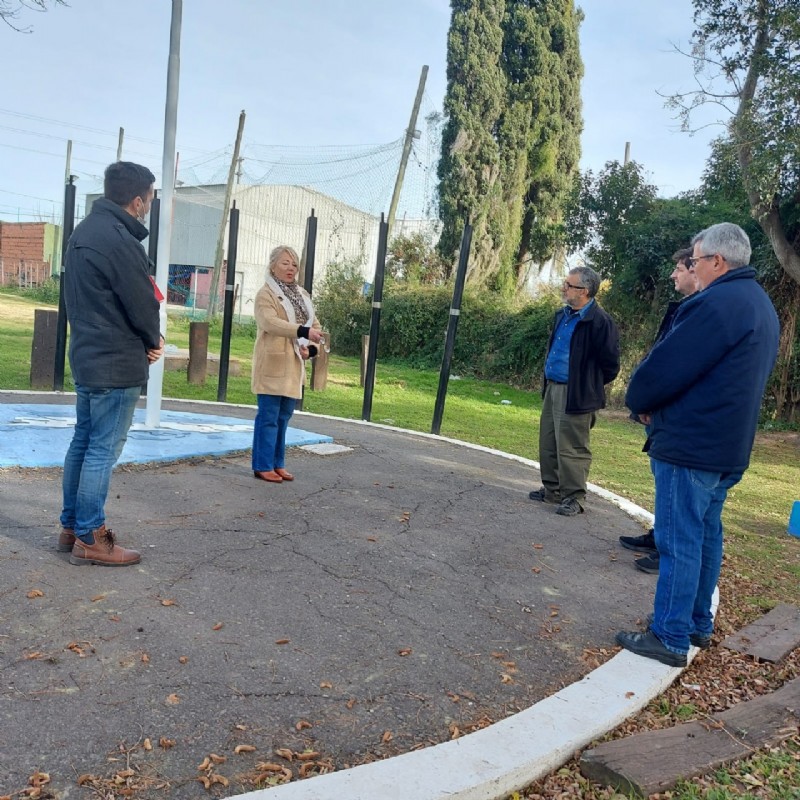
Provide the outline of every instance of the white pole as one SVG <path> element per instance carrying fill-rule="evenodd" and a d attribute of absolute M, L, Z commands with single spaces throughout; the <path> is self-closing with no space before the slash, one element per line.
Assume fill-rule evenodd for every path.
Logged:
<path fill-rule="evenodd" d="M 174 190 L 176 138 L 180 58 L 180 39 L 182 15 L 182 0 L 172 0 L 172 12 L 167 82 L 162 170 L 162 189 L 160 198 L 159 235 L 157 254 L 156 282 L 165 299 L 160 308 L 161 333 L 166 335 L 167 321 L 166 304 L 172 223 L 171 214 Z M 150 367 L 147 389 L 145 424 L 148 428 L 159 428 L 163 383 L 164 357 Z"/>

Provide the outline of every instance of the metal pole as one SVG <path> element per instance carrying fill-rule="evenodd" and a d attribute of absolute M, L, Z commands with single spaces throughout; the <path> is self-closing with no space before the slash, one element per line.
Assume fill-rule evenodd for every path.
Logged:
<path fill-rule="evenodd" d="M 166 334 L 167 326 L 166 299 L 170 258 L 171 214 L 174 185 L 174 168 L 176 148 L 176 133 L 180 64 L 180 39 L 182 15 L 182 0 L 172 0 L 172 12 L 167 79 L 164 140 L 162 163 L 162 194 L 159 212 L 159 238 L 157 252 L 156 282 L 165 299 L 160 308 L 161 333 Z M 160 414 L 163 389 L 164 359 L 162 358 L 150 366 L 145 419 L 145 427 L 156 428 L 160 425 Z"/>
<path fill-rule="evenodd" d="M 235 274 L 238 241 L 239 213 L 234 201 L 233 207 L 230 212 L 227 267 L 224 304 L 217 399 L 218 402 L 225 402 L 227 395 L 227 386 L 233 311 Z"/>
<path fill-rule="evenodd" d="M 375 365 L 377 353 L 385 266 L 388 237 L 388 225 L 382 213 L 379 229 L 378 248 L 374 281 L 371 319 L 367 360 L 364 385 L 364 395 L 362 409 L 362 420 L 369 421 L 371 416 L 375 374 Z"/>
<path fill-rule="evenodd" d="M 466 275 L 472 236 L 472 227 L 468 222 L 463 229 L 456 279 L 449 318 L 444 352 L 432 424 L 431 433 L 438 435 L 440 431 L 450 373 L 450 369 L 461 305 L 463 291 Z"/>
<path fill-rule="evenodd" d="M 116 161 L 118 162 L 122 160 L 122 153 L 124 137 L 124 127 L 119 127 L 118 143 Z"/>
<path fill-rule="evenodd" d="M 67 330 L 67 321 L 64 290 L 65 274 L 64 265 L 66 256 L 68 241 L 74 229 L 76 189 L 74 182 L 75 176 L 69 175 L 68 182 L 65 187 L 65 192 L 61 255 L 61 265 L 59 275 L 59 297 L 54 370 L 53 391 L 63 391 L 64 384 Z"/>
<path fill-rule="evenodd" d="M 316 241 L 317 233 L 317 219 L 315 215 L 314 208 L 307 220 L 305 251 L 304 280 L 304 288 L 309 294 L 313 294 L 313 286 L 315 262 Z"/>
<path fill-rule="evenodd" d="M 159 220 L 161 200 L 155 195 L 151 205 L 149 225 L 148 248 L 149 268 L 151 276 L 155 278 L 157 270 L 158 256 L 157 252 L 159 237 Z"/>
<path fill-rule="evenodd" d="M 404 178 L 405 171 L 410 154 L 412 142 L 415 137 L 417 119 L 428 72 L 428 65 L 423 65 L 421 74 L 409 124 L 406 134 L 397 177 L 389 209 L 387 242 L 394 226 L 395 217 Z"/>

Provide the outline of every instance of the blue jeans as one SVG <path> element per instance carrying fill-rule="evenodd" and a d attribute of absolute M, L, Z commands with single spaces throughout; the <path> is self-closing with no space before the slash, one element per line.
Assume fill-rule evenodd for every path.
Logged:
<path fill-rule="evenodd" d="M 85 388 L 76 384 L 76 424 L 74 434 L 65 459 L 62 487 L 63 491 L 63 508 L 60 519 L 62 527 L 73 529 L 77 537 L 91 543 L 90 533 L 105 523 L 104 508 L 113 468 L 124 446 L 132 420 L 136 403 L 140 395 L 141 387 L 100 389 Z"/>
<path fill-rule="evenodd" d="M 712 598 L 721 569 L 723 546 L 722 510 L 729 489 L 741 480 L 742 473 L 724 473 L 703 471 L 674 465 L 651 458 L 651 468 L 655 481 L 655 541 L 659 554 L 659 574 L 655 596 L 652 630 L 670 652 L 688 653 L 690 633 L 707 636 L 713 632 Z"/>
<path fill-rule="evenodd" d="M 294 411 L 297 402 L 294 398 L 272 395 L 257 394 L 258 412 L 255 420 L 252 453 L 252 471 L 270 471 L 285 466 L 285 439 L 289 421 Z"/>

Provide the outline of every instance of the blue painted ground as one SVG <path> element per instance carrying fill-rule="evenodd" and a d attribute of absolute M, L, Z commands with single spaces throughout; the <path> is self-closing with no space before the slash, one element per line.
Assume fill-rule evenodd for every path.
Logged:
<path fill-rule="evenodd" d="M 132 428 L 118 463 L 141 463 L 176 460 L 203 455 L 222 455 L 251 448 L 253 423 L 239 418 L 161 410 L 159 429 L 145 429 L 145 409 L 136 409 Z M 72 435 L 75 422 L 74 406 L 33 404 L 0 404 L 0 467 L 47 467 L 62 466 Z M 287 447 L 334 441 L 331 437 L 289 427 Z"/>

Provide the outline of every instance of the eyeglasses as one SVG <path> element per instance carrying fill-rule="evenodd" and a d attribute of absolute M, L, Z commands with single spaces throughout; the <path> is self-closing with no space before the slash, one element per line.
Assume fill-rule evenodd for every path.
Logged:
<path fill-rule="evenodd" d="M 715 258 L 717 254 L 711 254 L 707 255 L 703 255 L 698 257 L 691 257 L 687 259 L 691 268 L 695 267 L 698 261 L 705 259 L 711 258 Z"/>
<path fill-rule="evenodd" d="M 587 287 L 579 285 L 574 285 L 569 282 L 565 280 L 562 285 L 567 288 L 576 289 L 584 289 Z"/>

